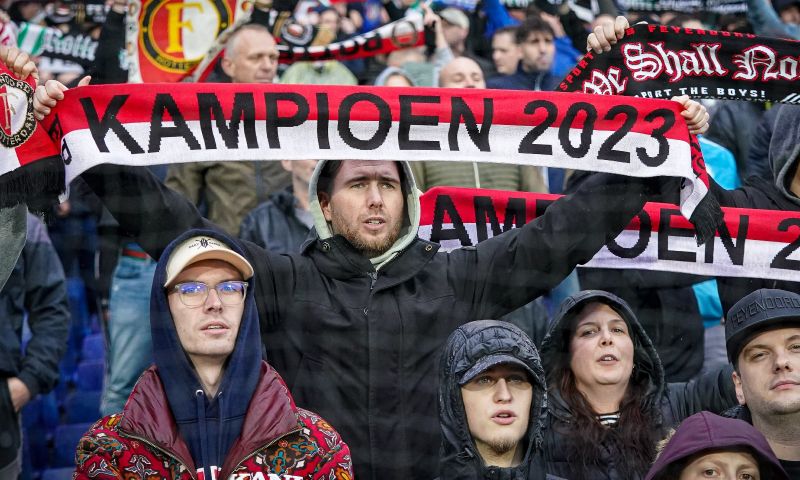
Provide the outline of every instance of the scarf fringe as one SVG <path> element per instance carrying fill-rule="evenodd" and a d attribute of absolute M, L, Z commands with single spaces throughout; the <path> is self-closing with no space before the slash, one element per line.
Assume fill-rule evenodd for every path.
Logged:
<path fill-rule="evenodd" d="M 65 172 L 63 163 L 60 156 L 51 156 L 36 161 L 0 176 L 0 208 L 10 207 L 22 203 L 26 203 L 32 212 L 42 213 L 50 209 L 54 205 L 58 204 L 58 196 L 65 192 Z"/>

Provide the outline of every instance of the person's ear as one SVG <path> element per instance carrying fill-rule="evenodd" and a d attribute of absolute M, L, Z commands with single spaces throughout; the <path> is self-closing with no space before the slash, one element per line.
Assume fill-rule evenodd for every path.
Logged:
<path fill-rule="evenodd" d="M 235 69 L 232 60 L 226 56 L 223 55 L 223 57 L 220 62 L 223 72 L 229 77 L 233 78 Z"/>
<path fill-rule="evenodd" d="M 743 390 L 741 378 L 737 371 L 732 372 L 732 378 L 734 385 L 737 399 L 740 405 L 746 405 L 746 401 Z"/>
<path fill-rule="evenodd" d="M 318 198 L 322 212 L 326 221 L 330 222 L 332 219 L 332 215 L 330 202 L 330 198 L 327 192 L 318 192 Z"/>

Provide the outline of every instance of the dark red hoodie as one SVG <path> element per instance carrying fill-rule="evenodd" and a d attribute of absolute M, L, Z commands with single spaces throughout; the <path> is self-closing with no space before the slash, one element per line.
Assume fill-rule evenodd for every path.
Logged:
<path fill-rule="evenodd" d="M 789 480 L 789 476 L 784 471 L 765 438 L 752 425 L 740 420 L 722 417 L 709 412 L 703 411 L 686 418 L 678 428 L 647 474 L 644 480 L 670 480 L 666 475 L 670 466 L 687 460 L 697 454 L 739 449 L 745 449 L 754 456 L 758 463 L 761 478 L 779 480 Z"/>

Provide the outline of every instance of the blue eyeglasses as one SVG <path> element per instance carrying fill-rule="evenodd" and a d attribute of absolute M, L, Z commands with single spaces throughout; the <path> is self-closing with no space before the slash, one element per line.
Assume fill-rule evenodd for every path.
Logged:
<path fill-rule="evenodd" d="M 228 306 L 234 306 L 240 304 L 243 300 L 246 294 L 248 283 L 244 281 L 227 281 L 221 282 L 212 287 L 203 282 L 195 281 L 176 284 L 173 288 L 173 291 L 177 292 L 182 303 L 188 307 L 198 307 L 204 305 L 209 295 L 210 288 L 215 289 L 222 304 Z"/>

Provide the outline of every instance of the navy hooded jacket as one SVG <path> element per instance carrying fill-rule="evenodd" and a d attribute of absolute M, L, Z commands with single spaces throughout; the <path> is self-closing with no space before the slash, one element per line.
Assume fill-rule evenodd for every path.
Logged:
<path fill-rule="evenodd" d="M 152 286 L 150 315 L 154 360 L 168 399 L 170 408 L 181 436 L 185 440 L 197 468 L 204 469 L 204 478 L 209 479 L 212 467 L 221 467 L 230 448 L 240 433 L 249 403 L 258 382 L 262 356 L 262 346 L 259 334 L 258 316 L 253 295 L 255 277 L 249 279 L 244 309 L 234 349 L 227 361 L 217 394 L 212 399 L 206 396 L 195 370 L 181 345 L 169 307 L 166 290 L 163 286 L 166 279 L 166 265 L 175 247 L 188 238 L 203 235 L 221 240 L 240 255 L 245 255 L 237 241 L 216 230 L 188 230 L 168 245 L 158 263 Z"/>

